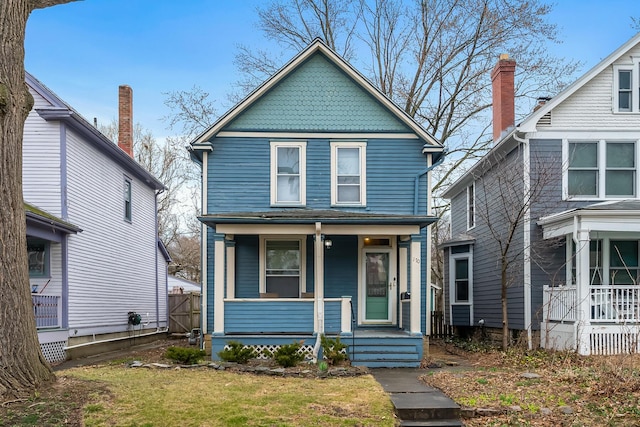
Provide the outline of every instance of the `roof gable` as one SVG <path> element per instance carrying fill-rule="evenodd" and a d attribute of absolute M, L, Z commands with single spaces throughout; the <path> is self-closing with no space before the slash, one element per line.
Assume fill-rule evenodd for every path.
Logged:
<path fill-rule="evenodd" d="M 628 52 L 640 43 L 640 31 L 624 44 L 617 49 L 586 73 L 567 87 L 553 98 L 531 114 L 517 127 L 519 132 L 535 132 L 538 121 L 545 115 L 555 108 L 597 76 Z"/>
<path fill-rule="evenodd" d="M 353 130 L 353 126 L 369 127 L 371 120 L 366 119 L 363 124 L 354 119 L 338 116 L 348 109 L 349 115 L 358 114 L 359 119 L 365 114 L 355 110 L 365 102 L 368 113 L 374 111 L 378 118 L 383 117 L 382 123 L 376 123 L 373 130 L 384 132 L 403 132 L 410 131 L 426 144 L 437 147 L 441 151 L 442 145 L 420 125 L 393 103 L 350 65 L 325 45 L 320 39 L 316 39 L 311 44 L 232 109 L 225 114 L 191 143 L 194 147 L 207 142 L 223 130 L 238 129 L 263 129 L 272 130 L 284 125 L 284 129 L 296 130 L 303 125 L 305 131 L 312 127 L 319 126 L 316 130 L 335 129 L 342 131 Z M 268 106 L 275 107 L 285 114 L 295 111 L 296 117 L 278 117 L 274 114 L 265 110 Z M 294 96 L 293 90 L 304 83 L 307 87 L 304 93 Z M 313 73 L 321 70 L 327 74 L 316 80 Z M 329 118 L 338 119 L 337 124 L 328 124 Z M 318 88 L 313 88 L 316 84 L 321 85 L 323 91 L 321 96 Z M 347 90 L 347 95 L 333 98 L 341 94 L 340 90 Z M 329 87 L 331 82 L 340 84 L 338 88 Z M 349 100 L 347 96 L 357 94 L 356 99 Z M 336 105 L 329 103 L 332 99 L 337 101 Z M 328 104 L 331 108 L 327 111 L 323 110 Z M 352 106 L 347 105 L 349 101 L 354 102 Z M 298 76 L 290 76 L 299 72 Z"/>
<path fill-rule="evenodd" d="M 403 123 L 385 107 L 320 52 L 315 52 L 312 56 L 302 63 L 244 111 L 222 130 L 245 131 L 317 131 L 350 132 L 398 132 L 407 133 L 413 131 Z"/>

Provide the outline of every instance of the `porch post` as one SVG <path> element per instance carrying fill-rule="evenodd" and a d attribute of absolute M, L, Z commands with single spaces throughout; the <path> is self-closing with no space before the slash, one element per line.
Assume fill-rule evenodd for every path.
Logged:
<path fill-rule="evenodd" d="M 224 334 L 224 309 L 225 287 L 225 247 L 224 234 L 216 233 L 214 235 L 214 308 L 213 317 L 214 315 L 213 330 L 213 334 Z"/>
<path fill-rule="evenodd" d="M 227 272 L 226 279 L 226 294 L 227 298 L 231 299 L 235 299 L 235 243 L 233 235 L 227 235 L 225 240 L 226 244 L 226 268 Z"/>
<path fill-rule="evenodd" d="M 321 223 L 316 221 L 315 225 L 314 248 L 314 284 L 315 304 L 316 322 L 314 322 L 315 332 L 319 335 L 324 333 L 324 244 L 321 232 Z"/>
<path fill-rule="evenodd" d="M 574 337 L 577 350 L 579 354 L 584 355 L 590 354 L 589 334 L 591 315 L 591 299 L 589 286 L 590 280 L 589 266 L 590 256 L 590 241 L 589 230 L 577 229 L 576 256 L 576 297 L 577 301 Z"/>
<path fill-rule="evenodd" d="M 411 241 L 410 284 L 411 299 L 410 300 L 411 313 L 410 322 L 410 332 L 413 334 L 421 334 L 420 322 L 421 316 L 421 245 L 422 235 L 411 235 Z"/>

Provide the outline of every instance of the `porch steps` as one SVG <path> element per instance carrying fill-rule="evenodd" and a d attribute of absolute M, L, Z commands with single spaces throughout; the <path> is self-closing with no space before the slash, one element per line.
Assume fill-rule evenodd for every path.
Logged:
<path fill-rule="evenodd" d="M 417 347 L 422 345 L 422 341 L 409 338 L 404 339 L 392 338 L 356 337 L 354 344 L 346 340 L 344 342 L 349 345 L 349 357 L 353 366 L 365 366 L 371 368 L 414 368 L 419 367 L 421 359 L 422 349 Z"/>

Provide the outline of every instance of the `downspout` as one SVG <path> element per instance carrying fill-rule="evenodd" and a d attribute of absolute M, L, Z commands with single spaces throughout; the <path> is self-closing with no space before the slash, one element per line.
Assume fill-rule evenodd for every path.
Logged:
<path fill-rule="evenodd" d="M 321 231 L 321 222 L 315 222 L 314 249 L 314 272 L 315 284 L 314 286 L 315 302 L 317 309 L 317 322 L 316 341 L 313 350 L 313 358 L 316 363 L 318 362 L 318 357 L 321 345 L 321 337 L 324 332 L 324 261 L 323 263 L 324 248 Z"/>
<path fill-rule="evenodd" d="M 419 181 L 420 177 L 426 174 L 436 167 L 440 165 L 444 160 L 447 154 L 447 150 L 444 149 L 440 157 L 436 162 L 419 173 L 415 176 L 414 181 L 414 210 L 413 208 L 414 215 L 418 215 L 419 193 Z"/>

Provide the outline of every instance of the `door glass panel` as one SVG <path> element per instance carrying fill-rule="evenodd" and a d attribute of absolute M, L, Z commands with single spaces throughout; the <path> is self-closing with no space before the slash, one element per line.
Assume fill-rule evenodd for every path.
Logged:
<path fill-rule="evenodd" d="M 366 253 L 366 290 L 366 320 L 388 320 L 388 297 L 389 275 L 389 254 L 382 252 L 380 253 Z"/>

